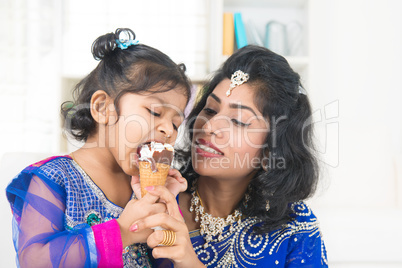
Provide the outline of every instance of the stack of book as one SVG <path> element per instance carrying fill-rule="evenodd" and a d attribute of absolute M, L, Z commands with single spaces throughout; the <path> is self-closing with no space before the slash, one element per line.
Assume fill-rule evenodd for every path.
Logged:
<path fill-rule="evenodd" d="M 247 45 L 248 45 L 247 37 L 245 27 L 242 18 L 241 13 L 224 13 L 223 18 L 223 49 L 222 53 L 226 56 L 230 56 L 234 52 L 235 47 L 238 49 Z M 236 40 L 236 45 L 235 43 Z"/>

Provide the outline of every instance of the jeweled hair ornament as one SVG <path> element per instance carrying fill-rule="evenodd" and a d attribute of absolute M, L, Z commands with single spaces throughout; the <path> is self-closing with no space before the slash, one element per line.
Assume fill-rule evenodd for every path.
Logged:
<path fill-rule="evenodd" d="M 300 85 L 299 86 L 299 94 L 306 95 L 307 95 L 307 93 L 305 89 Z"/>
<path fill-rule="evenodd" d="M 229 88 L 227 92 L 226 91 L 226 95 L 228 98 L 231 94 L 232 90 L 236 87 L 241 85 L 249 80 L 249 74 L 244 72 L 240 70 L 238 70 L 232 74 L 231 79 L 231 83 Z"/>
<path fill-rule="evenodd" d="M 115 40 L 118 47 L 123 50 L 133 45 L 137 45 L 139 42 L 139 41 L 135 39 L 135 34 L 131 31 L 126 30 L 122 30 L 119 34 L 119 35 L 118 39 Z"/>

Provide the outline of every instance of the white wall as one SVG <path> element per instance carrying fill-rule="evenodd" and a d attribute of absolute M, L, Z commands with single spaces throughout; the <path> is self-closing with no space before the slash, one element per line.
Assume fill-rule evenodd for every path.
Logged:
<path fill-rule="evenodd" d="M 329 161 L 324 167 L 324 192 L 312 202 L 321 222 L 330 260 L 335 265 L 346 265 L 344 267 L 388 267 L 385 265 L 402 265 L 402 233 L 398 226 L 402 219 L 401 190 L 402 174 L 396 172 L 397 166 L 401 167 L 402 141 L 402 86 L 400 78 L 402 74 L 402 0 L 312 0 L 312 4 L 310 52 L 311 56 L 311 90 L 315 109 L 323 111 L 326 106 L 335 108 L 334 101 L 338 103 L 338 113 L 331 113 L 336 116 L 324 121 L 319 124 L 320 139 L 324 142 L 326 134 L 334 138 L 328 145 L 328 151 L 322 156 Z M 361 261 L 363 266 L 357 266 Z"/>

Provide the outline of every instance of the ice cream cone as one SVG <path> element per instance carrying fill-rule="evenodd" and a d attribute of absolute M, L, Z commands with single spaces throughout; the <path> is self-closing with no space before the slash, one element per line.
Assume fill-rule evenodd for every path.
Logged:
<path fill-rule="evenodd" d="M 157 172 L 153 172 L 152 168 L 151 167 L 151 163 L 146 161 L 140 161 L 139 164 L 140 177 L 141 193 L 141 197 L 144 197 L 147 192 L 144 188 L 148 186 L 150 186 L 165 185 L 167 176 L 170 168 L 170 165 L 165 164 L 161 163 L 156 163 Z"/>

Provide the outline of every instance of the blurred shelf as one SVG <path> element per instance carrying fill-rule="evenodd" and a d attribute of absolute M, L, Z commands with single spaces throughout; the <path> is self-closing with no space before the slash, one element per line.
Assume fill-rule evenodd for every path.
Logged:
<path fill-rule="evenodd" d="M 265 7 L 284 8 L 292 7 L 301 8 L 306 7 L 308 3 L 308 0 L 224 0 L 224 5 L 226 6 L 239 7 Z"/>
<path fill-rule="evenodd" d="M 289 56 L 285 57 L 288 62 L 292 67 L 297 68 L 304 68 L 308 66 L 309 64 L 309 57 L 305 56 Z"/>

